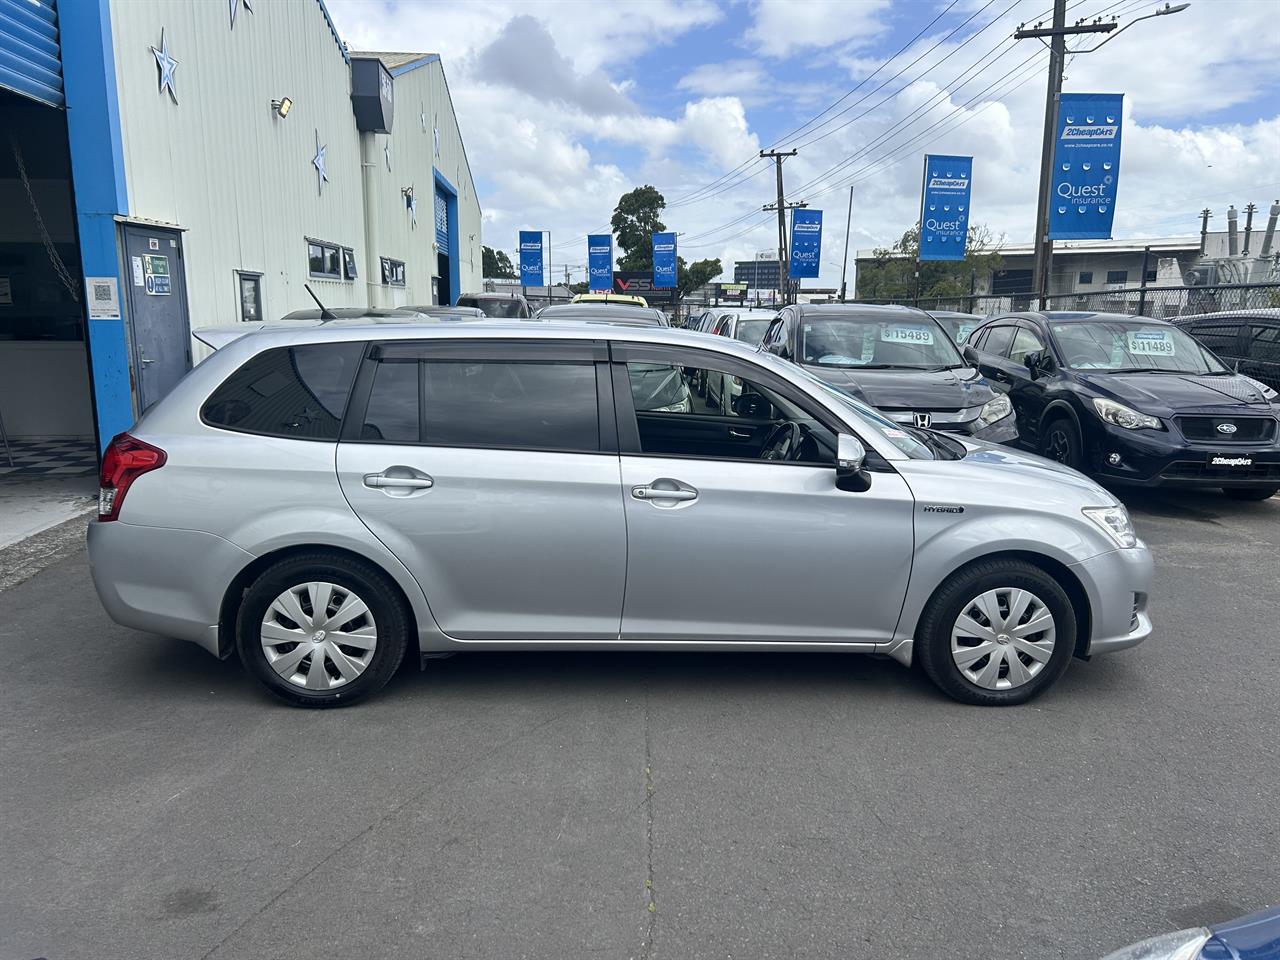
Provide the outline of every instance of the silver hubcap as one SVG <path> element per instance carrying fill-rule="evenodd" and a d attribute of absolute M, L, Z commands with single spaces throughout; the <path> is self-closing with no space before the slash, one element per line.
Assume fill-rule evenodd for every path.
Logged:
<path fill-rule="evenodd" d="M 377 645 L 376 624 L 367 606 L 356 594 L 341 586 L 326 582 L 309 582 L 294 586 L 279 595 L 268 608 L 262 622 L 260 635 L 262 648 L 271 667 L 288 682 L 309 690 L 330 690 L 358 678 L 370 664 Z"/>
<path fill-rule="evenodd" d="M 1051 659 L 1055 642 L 1055 622 L 1050 610 L 1036 594 L 1018 588 L 1002 587 L 985 592 L 972 599 L 961 612 L 953 626 L 951 644 L 953 660 L 964 677 L 976 685 L 988 689 L 1012 689 L 1027 683 L 1039 673 Z"/>

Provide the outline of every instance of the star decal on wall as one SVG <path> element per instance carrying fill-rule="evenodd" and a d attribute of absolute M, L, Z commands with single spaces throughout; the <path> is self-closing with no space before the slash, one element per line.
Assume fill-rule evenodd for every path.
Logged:
<path fill-rule="evenodd" d="M 155 59 L 159 73 L 159 91 L 162 95 L 167 90 L 174 103 L 178 104 L 174 84 L 174 74 L 179 63 L 170 55 L 165 31 L 162 27 L 161 43 L 159 48 L 152 46 L 150 49 Z"/>
<path fill-rule="evenodd" d="M 425 105 L 420 103 L 420 122 L 422 131 L 425 132 L 427 128 L 426 125 Z"/>
<path fill-rule="evenodd" d="M 251 5 L 251 0 L 229 0 L 230 10 L 230 19 L 231 27 L 234 28 L 235 21 L 239 6 L 243 3 L 245 10 L 251 13 L 254 11 Z"/>
<path fill-rule="evenodd" d="M 440 131 L 438 125 L 438 116 L 433 118 L 433 131 L 434 153 L 437 158 L 440 156 Z"/>
<path fill-rule="evenodd" d="M 388 171 L 392 171 L 392 163 L 391 142 L 389 138 L 388 138 L 384 146 L 384 155 L 386 167 Z"/>
<path fill-rule="evenodd" d="M 411 228 L 416 228 L 417 222 L 417 198 L 416 195 L 410 197 L 407 205 L 409 210 L 411 222 Z"/>
<path fill-rule="evenodd" d="M 315 136 L 316 142 L 316 152 L 313 158 L 312 163 L 317 172 L 318 178 L 318 192 L 322 194 L 323 190 L 323 184 L 328 181 L 326 166 L 326 153 L 327 145 L 321 145 L 317 129 Z"/>

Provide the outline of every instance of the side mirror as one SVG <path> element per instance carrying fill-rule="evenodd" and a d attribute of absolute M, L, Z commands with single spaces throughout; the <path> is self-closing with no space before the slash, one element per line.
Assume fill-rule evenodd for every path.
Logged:
<path fill-rule="evenodd" d="M 961 350 L 962 356 L 965 362 L 970 366 L 977 367 L 979 363 L 978 353 L 972 345 L 966 343 Z"/>
<path fill-rule="evenodd" d="M 846 434 L 840 434 L 837 439 L 836 482 L 838 488 L 860 492 L 870 488 L 870 479 L 865 470 L 866 451 L 863 445 L 856 437 Z"/>
<path fill-rule="evenodd" d="M 737 416 L 748 419 L 764 419 L 768 413 L 767 402 L 762 395 L 754 393 L 742 393 L 732 401 L 732 411 Z"/>

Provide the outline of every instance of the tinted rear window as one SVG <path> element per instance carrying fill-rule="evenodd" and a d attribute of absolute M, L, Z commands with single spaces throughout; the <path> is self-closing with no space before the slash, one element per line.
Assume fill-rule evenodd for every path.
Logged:
<path fill-rule="evenodd" d="M 329 343 L 267 350 L 250 359 L 213 392 L 201 410 L 202 419 L 210 425 L 241 432 L 292 438 L 332 441 L 338 439 L 341 422 L 358 365 L 364 352 L 364 343 Z"/>

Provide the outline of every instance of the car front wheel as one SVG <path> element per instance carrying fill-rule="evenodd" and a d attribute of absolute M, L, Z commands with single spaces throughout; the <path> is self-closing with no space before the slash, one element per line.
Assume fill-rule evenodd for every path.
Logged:
<path fill-rule="evenodd" d="M 1059 417 L 1048 424 L 1043 433 L 1040 451 L 1043 456 L 1077 470 L 1081 469 L 1082 460 L 1080 435 L 1074 424 L 1066 417 Z"/>
<path fill-rule="evenodd" d="M 1057 581 L 1037 566 L 1020 560 L 995 560 L 976 563 L 958 572 L 934 594 L 923 614 L 916 635 L 916 648 L 923 671 L 941 690 L 960 702 L 978 705 L 1011 705 L 1025 702 L 1050 687 L 1064 671 L 1074 651 L 1077 625 L 1070 599 Z"/>
<path fill-rule="evenodd" d="M 314 707 L 342 706 L 366 697 L 385 685 L 402 661 L 409 636 L 409 617 L 402 597 L 381 572 L 369 564 L 344 556 L 319 553 L 289 557 L 264 570 L 246 591 L 237 619 L 237 649 L 246 668 L 275 695 L 294 705 Z"/>
<path fill-rule="evenodd" d="M 1229 498 L 1240 501 L 1260 501 L 1268 499 L 1275 495 L 1280 488 L 1273 486 L 1251 486 L 1249 487 L 1237 487 L 1223 488 L 1223 493 Z"/>

